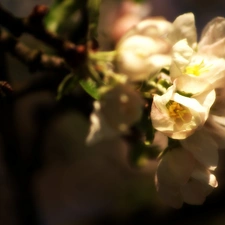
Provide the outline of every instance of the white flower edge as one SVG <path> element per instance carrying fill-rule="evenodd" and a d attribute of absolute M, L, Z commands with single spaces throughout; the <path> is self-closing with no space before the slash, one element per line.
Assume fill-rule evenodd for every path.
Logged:
<path fill-rule="evenodd" d="M 173 23 L 174 28 L 173 32 L 172 32 L 168 35 L 168 39 L 170 39 L 174 45 L 177 41 L 178 41 L 186 38 L 189 45 L 192 49 L 195 49 L 197 45 L 197 35 L 195 23 L 195 18 L 193 13 L 186 13 L 177 17 Z"/>
<path fill-rule="evenodd" d="M 175 92 L 176 89 L 175 84 L 169 88 L 165 94 L 161 96 L 157 95 L 154 96 L 151 111 L 151 116 L 153 127 L 157 130 L 162 132 L 166 135 L 172 138 L 177 139 L 184 139 L 191 135 L 198 127 L 203 125 L 208 116 L 209 109 L 200 104 L 196 99 L 183 96 Z M 171 100 L 176 102 L 182 105 L 187 108 L 190 112 L 192 116 L 191 121 L 185 125 L 185 123 L 180 129 L 175 127 L 176 125 L 173 119 L 169 117 L 168 109 L 166 105 Z"/>
<path fill-rule="evenodd" d="M 170 52 L 171 48 L 170 44 L 165 40 L 160 37 L 149 37 L 141 35 L 136 34 L 125 39 L 118 44 L 116 48 L 115 64 L 117 69 L 119 73 L 123 74 L 127 77 L 129 81 L 137 81 L 146 80 L 150 78 L 160 71 L 164 66 L 168 66 L 171 62 Z"/>

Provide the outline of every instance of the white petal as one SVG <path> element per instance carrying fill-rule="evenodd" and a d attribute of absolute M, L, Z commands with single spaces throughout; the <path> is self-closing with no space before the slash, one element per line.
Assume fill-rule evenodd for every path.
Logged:
<path fill-rule="evenodd" d="M 207 91 L 203 92 L 197 96 L 195 96 L 195 100 L 196 98 L 200 104 L 204 107 L 207 113 L 208 114 L 208 113 L 216 98 L 216 94 L 214 89 L 210 91 L 206 90 Z M 209 117 L 208 116 L 208 115 L 205 116 Z M 205 120 L 207 119 L 206 117 Z"/>
<path fill-rule="evenodd" d="M 180 185 L 185 184 L 187 183 L 193 171 L 195 165 L 195 161 L 192 155 L 187 151 L 181 148 L 177 148 L 170 151 L 169 151 L 164 155 L 158 166 L 157 173 L 156 173 L 159 183 L 164 184 L 168 186 Z"/>
<path fill-rule="evenodd" d="M 86 140 L 87 145 L 93 145 L 105 139 L 109 139 L 118 136 L 118 132 L 111 128 L 106 122 L 104 117 L 100 111 L 96 111 L 92 113 L 90 117 L 91 123 L 90 130 Z"/>
<path fill-rule="evenodd" d="M 207 168 L 213 170 L 217 167 L 218 161 L 218 150 L 217 152 L 218 147 L 217 143 L 215 141 L 210 135 L 207 130 L 204 127 L 199 130 L 195 131 L 195 133 L 184 140 L 181 141 L 182 146 L 193 154 L 194 157 Z"/>
<path fill-rule="evenodd" d="M 214 88 L 223 87 L 224 85 L 225 84 L 221 82 L 223 81 L 224 83 L 225 71 L 225 59 L 221 58 L 218 58 L 214 56 L 210 56 L 202 55 L 202 59 L 203 58 L 206 65 L 209 65 L 209 70 L 202 74 L 200 75 L 209 81 L 213 86 Z"/>
<path fill-rule="evenodd" d="M 210 175 L 208 184 L 213 187 L 214 187 L 214 188 L 218 186 L 218 183 L 216 178 L 215 175 L 211 174 Z"/>
<path fill-rule="evenodd" d="M 175 93 L 173 99 L 175 101 L 186 107 L 190 110 L 193 115 L 193 122 L 196 123 L 192 125 L 196 126 L 200 126 L 205 122 L 206 118 L 206 113 L 208 113 L 204 107 L 194 98 L 191 98 L 180 95 L 177 93 Z"/>
<path fill-rule="evenodd" d="M 154 135 L 154 140 L 153 138 L 152 146 L 156 146 L 159 150 L 163 151 L 168 145 L 168 137 L 161 132 L 157 131 L 156 131 Z"/>
<path fill-rule="evenodd" d="M 129 80 L 134 81 L 145 80 L 150 77 L 154 75 L 160 69 L 171 62 L 167 59 L 171 49 L 171 45 L 165 40 L 160 37 L 153 38 L 140 35 L 134 35 L 125 39 L 119 43 L 117 47 L 116 64 L 117 70 L 121 73 L 127 76 Z M 158 55 L 157 59 L 151 58 L 155 56 L 153 55 Z"/>
<path fill-rule="evenodd" d="M 197 37 L 196 31 L 194 14 L 192 13 L 187 13 L 177 17 L 173 23 L 174 27 L 174 31 L 167 37 L 174 43 L 182 39 L 187 39 L 188 44 L 193 48 L 195 48 L 196 47 Z"/>
<path fill-rule="evenodd" d="M 154 18 L 150 19 L 147 19 L 142 21 L 138 24 L 137 24 L 136 28 L 136 32 L 137 32 L 142 35 L 149 36 L 156 36 L 154 35 L 161 36 L 170 33 L 173 29 L 173 24 L 168 21 L 162 18 Z"/>
<path fill-rule="evenodd" d="M 127 38 L 134 35 L 140 35 L 148 37 L 163 37 L 172 32 L 173 28 L 173 27 L 172 23 L 162 18 L 156 17 L 151 17 L 153 18 L 143 20 L 140 22 L 126 33 L 121 40 L 122 41 L 123 41 Z"/>
<path fill-rule="evenodd" d="M 149 61 L 150 65 L 153 68 L 150 70 L 154 71 L 150 73 L 156 74 L 155 73 L 160 71 L 163 67 L 167 67 L 171 65 L 171 57 L 170 55 L 162 54 L 156 54 L 152 56 L 151 56 L 148 61 Z"/>
<path fill-rule="evenodd" d="M 191 153 L 182 148 L 175 148 L 177 149 L 173 149 L 170 151 L 164 156 L 168 162 L 168 168 L 172 175 L 178 183 L 182 185 L 183 184 L 187 183 L 193 170 L 195 165 L 195 161 Z"/>
<path fill-rule="evenodd" d="M 140 118 L 142 114 L 142 110 L 144 103 L 143 99 L 141 97 L 138 92 L 135 91 L 132 87 L 127 84 L 120 84 L 107 91 L 102 97 L 100 101 L 101 109 L 100 109 L 107 123 L 114 129 L 119 131 L 120 127 L 124 125 L 128 127 L 132 125 L 137 122 Z"/>
<path fill-rule="evenodd" d="M 224 119 L 221 119 L 225 117 L 225 88 L 223 87 L 220 88 L 217 88 L 216 91 L 216 98 L 214 103 L 211 109 L 211 112 L 214 116 L 215 115 L 219 117 L 217 119 L 221 121 L 218 123 L 225 124 Z"/>
<path fill-rule="evenodd" d="M 211 127 L 214 120 L 215 123 L 213 124 L 215 127 L 215 129 L 219 129 L 219 127 L 223 128 L 225 129 L 225 117 L 213 115 L 211 117 L 213 121 L 211 121 Z M 221 125 L 218 127 L 217 125 L 216 127 L 216 124 Z"/>
<path fill-rule="evenodd" d="M 212 44 L 224 38 L 225 32 L 225 18 L 221 17 L 217 17 L 213 19 L 205 26 L 205 27 L 202 32 L 199 44 L 199 49 L 201 50 L 203 46 L 207 45 Z"/>
<path fill-rule="evenodd" d="M 172 97 L 174 91 L 174 87 L 172 86 L 171 86 L 164 95 L 160 96 L 158 95 L 154 95 L 151 110 L 151 116 L 152 122 L 154 127 L 160 131 L 167 130 L 169 130 L 173 128 L 173 121 L 171 121 L 171 119 L 168 114 L 167 111 L 166 105 Z"/>
<path fill-rule="evenodd" d="M 158 107 L 155 102 L 152 103 L 151 112 L 151 118 L 153 126 L 156 130 L 158 130 L 166 134 L 167 136 L 167 131 L 171 133 L 171 132 L 173 129 L 174 123 L 169 116 L 163 109 L 162 111 L 162 107 Z"/>
<path fill-rule="evenodd" d="M 210 115 L 210 116 L 206 122 L 204 126 L 205 128 L 209 133 L 215 141 L 216 142 L 218 146 L 218 150 L 222 150 L 225 149 L 225 117 L 219 117 L 212 115 Z"/>
<path fill-rule="evenodd" d="M 172 85 L 165 94 L 161 96 L 155 95 L 153 99 L 151 114 L 152 123 L 154 128 L 162 132 L 168 136 L 175 139 L 184 139 L 188 136 L 192 134 L 198 127 L 203 125 L 208 115 L 208 110 L 205 109 L 196 99 L 183 96 L 178 94 L 179 93 L 174 93 L 175 89 L 176 89 L 175 85 Z M 190 112 L 186 115 L 190 117 L 190 121 L 185 122 L 179 121 L 183 124 L 178 123 L 172 118 L 170 117 L 168 109 L 166 105 L 170 100 L 174 101 L 186 107 Z"/>
<path fill-rule="evenodd" d="M 163 157 L 160 161 L 157 169 L 156 176 L 158 182 L 163 185 L 167 185 L 167 186 L 171 187 L 179 185 L 179 184 L 173 175 L 169 168 L 169 164 L 167 158 Z"/>
<path fill-rule="evenodd" d="M 184 73 L 184 71 L 186 67 L 189 63 L 194 52 L 193 50 L 188 44 L 186 39 L 182 39 L 173 46 L 172 51 L 172 62 L 170 70 L 170 75 L 172 79 L 174 79 Z"/>
<path fill-rule="evenodd" d="M 211 186 L 215 188 L 216 186 L 217 188 L 218 184 L 215 176 L 209 172 L 209 170 L 200 164 L 198 163 L 196 163 L 195 169 L 193 171 L 191 175 L 191 177 L 197 179 L 195 180 L 201 181 L 201 182 Z"/>
<path fill-rule="evenodd" d="M 194 97 L 206 91 L 211 90 L 213 89 L 212 85 L 208 82 L 202 77 L 195 77 L 187 75 L 182 75 L 178 77 L 174 80 L 174 82 L 178 91 L 184 92 L 188 94 L 188 93 L 194 95 L 191 97 Z"/>
<path fill-rule="evenodd" d="M 219 58 L 225 58 L 225 47 L 224 49 L 225 43 L 225 38 L 223 38 L 218 41 L 214 43 L 207 45 L 202 46 L 199 50 L 198 52 L 201 53 L 209 55 L 213 55 L 218 57 Z"/>
<path fill-rule="evenodd" d="M 170 206 L 177 209 L 181 208 L 183 204 L 183 199 L 181 194 L 180 189 L 179 187 L 169 187 L 165 185 L 158 184 L 158 191 L 159 195 L 164 202 Z"/>
<path fill-rule="evenodd" d="M 181 187 L 181 191 L 184 201 L 185 202 L 189 204 L 195 205 L 199 205 L 203 204 L 208 193 L 205 192 L 205 189 L 209 187 L 208 186 L 207 184 L 204 184 L 197 180 L 193 179 L 191 179 L 187 184 Z"/>

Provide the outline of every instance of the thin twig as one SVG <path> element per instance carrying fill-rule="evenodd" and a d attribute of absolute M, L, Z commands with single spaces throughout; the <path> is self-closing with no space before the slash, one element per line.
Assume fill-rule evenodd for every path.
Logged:
<path fill-rule="evenodd" d="M 14 36 L 19 37 L 24 33 L 28 33 L 32 35 L 46 44 L 57 50 L 59 55 L 63 57 L 72 68 L 77 68 L 81 64 L 85 62 L 86 58 L 86 45 L 77 45 L 67 40 L 65 40 L 54 34 L 47 31 L 43 26 L 42 21 L 37 22 L 39 21 L 35 18 L 40 18 L 44 15 L 43 10 L 43 6 L 35 7 L 33 11 L 29 17 L 25 18 L 20 18 L 16 17 L 5 9 L 0 3 L 0 18 L 1 16 L 0 24 L 11 32 Z M 39 8 L 42 7 L 42 10 Z"/>
<path fill-rule="evenodd" d="M 35 50 L 31 49 L 15 38 L 7 32 L 6 31 L 2 31 L 0 35 L 0 46 L 2 50 L 10 52 L 10 53 L 15 57 L 23 63 L 28 66 L 30 71 L 32 72 L 41 71 L 56 71 L 60 73 L 66 74 L 70 71 L 64 60 L 62 58 L 54 56 L 50 56 L 46 54 L 39 50 Z"/>

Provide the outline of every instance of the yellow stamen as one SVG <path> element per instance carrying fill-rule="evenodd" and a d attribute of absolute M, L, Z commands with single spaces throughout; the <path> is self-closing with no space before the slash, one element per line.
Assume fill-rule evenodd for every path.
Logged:
<path fill-rule="evenodd" d="M 185 74 L 191 74 L 197 76 L 198 76 L 205 72 L 208 72 L 211 66 L 212 65 L 207 65 L 203 62 L 205 61 L 203 59 L 200 64 L 191 65 L 187 66 L 185 70 Z"/>
<path fill-rule="evenodd" d="M 170 117 L 177 122 L 181 122 L 179 121 L 185 122 L 189 122 L 191 118 L 191 114 L 189 110 L 189 109 L 182 105 L 176 102 L 171 100 L 172 101 L 169 101 L 166 105 Z"/>

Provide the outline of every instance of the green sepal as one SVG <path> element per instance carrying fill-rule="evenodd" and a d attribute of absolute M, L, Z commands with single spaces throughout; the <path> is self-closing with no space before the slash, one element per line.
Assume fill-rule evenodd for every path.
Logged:
<path fill-rule="evenodd" d="M 177 90 L 176 92 L 181 95 L 187 97 L 192 97 L 193 95 L 194 94 L 182 91 Z"/>
<path fill-rule="evenodd" d="M 79 78 L 73 74 L 70 74 L 66 76 L 62 81 L 58 87 L 58 91 L 56 92 L 58 92 L 57 97 L 58 100 L 62 98 L 62 96 L 67 95 L 69 95 L 75 88 L 79 83 Z"/>
<path fill-rule="evenodd" d="M 83 89 L 92 97 L 96 100 L 99 100 L 100 96 L 97 85 L 96 86 L 96 82 L 95 82 L 91 79 L 87 79 L 85 80 L 80 80 L 79 82 Z"/>

